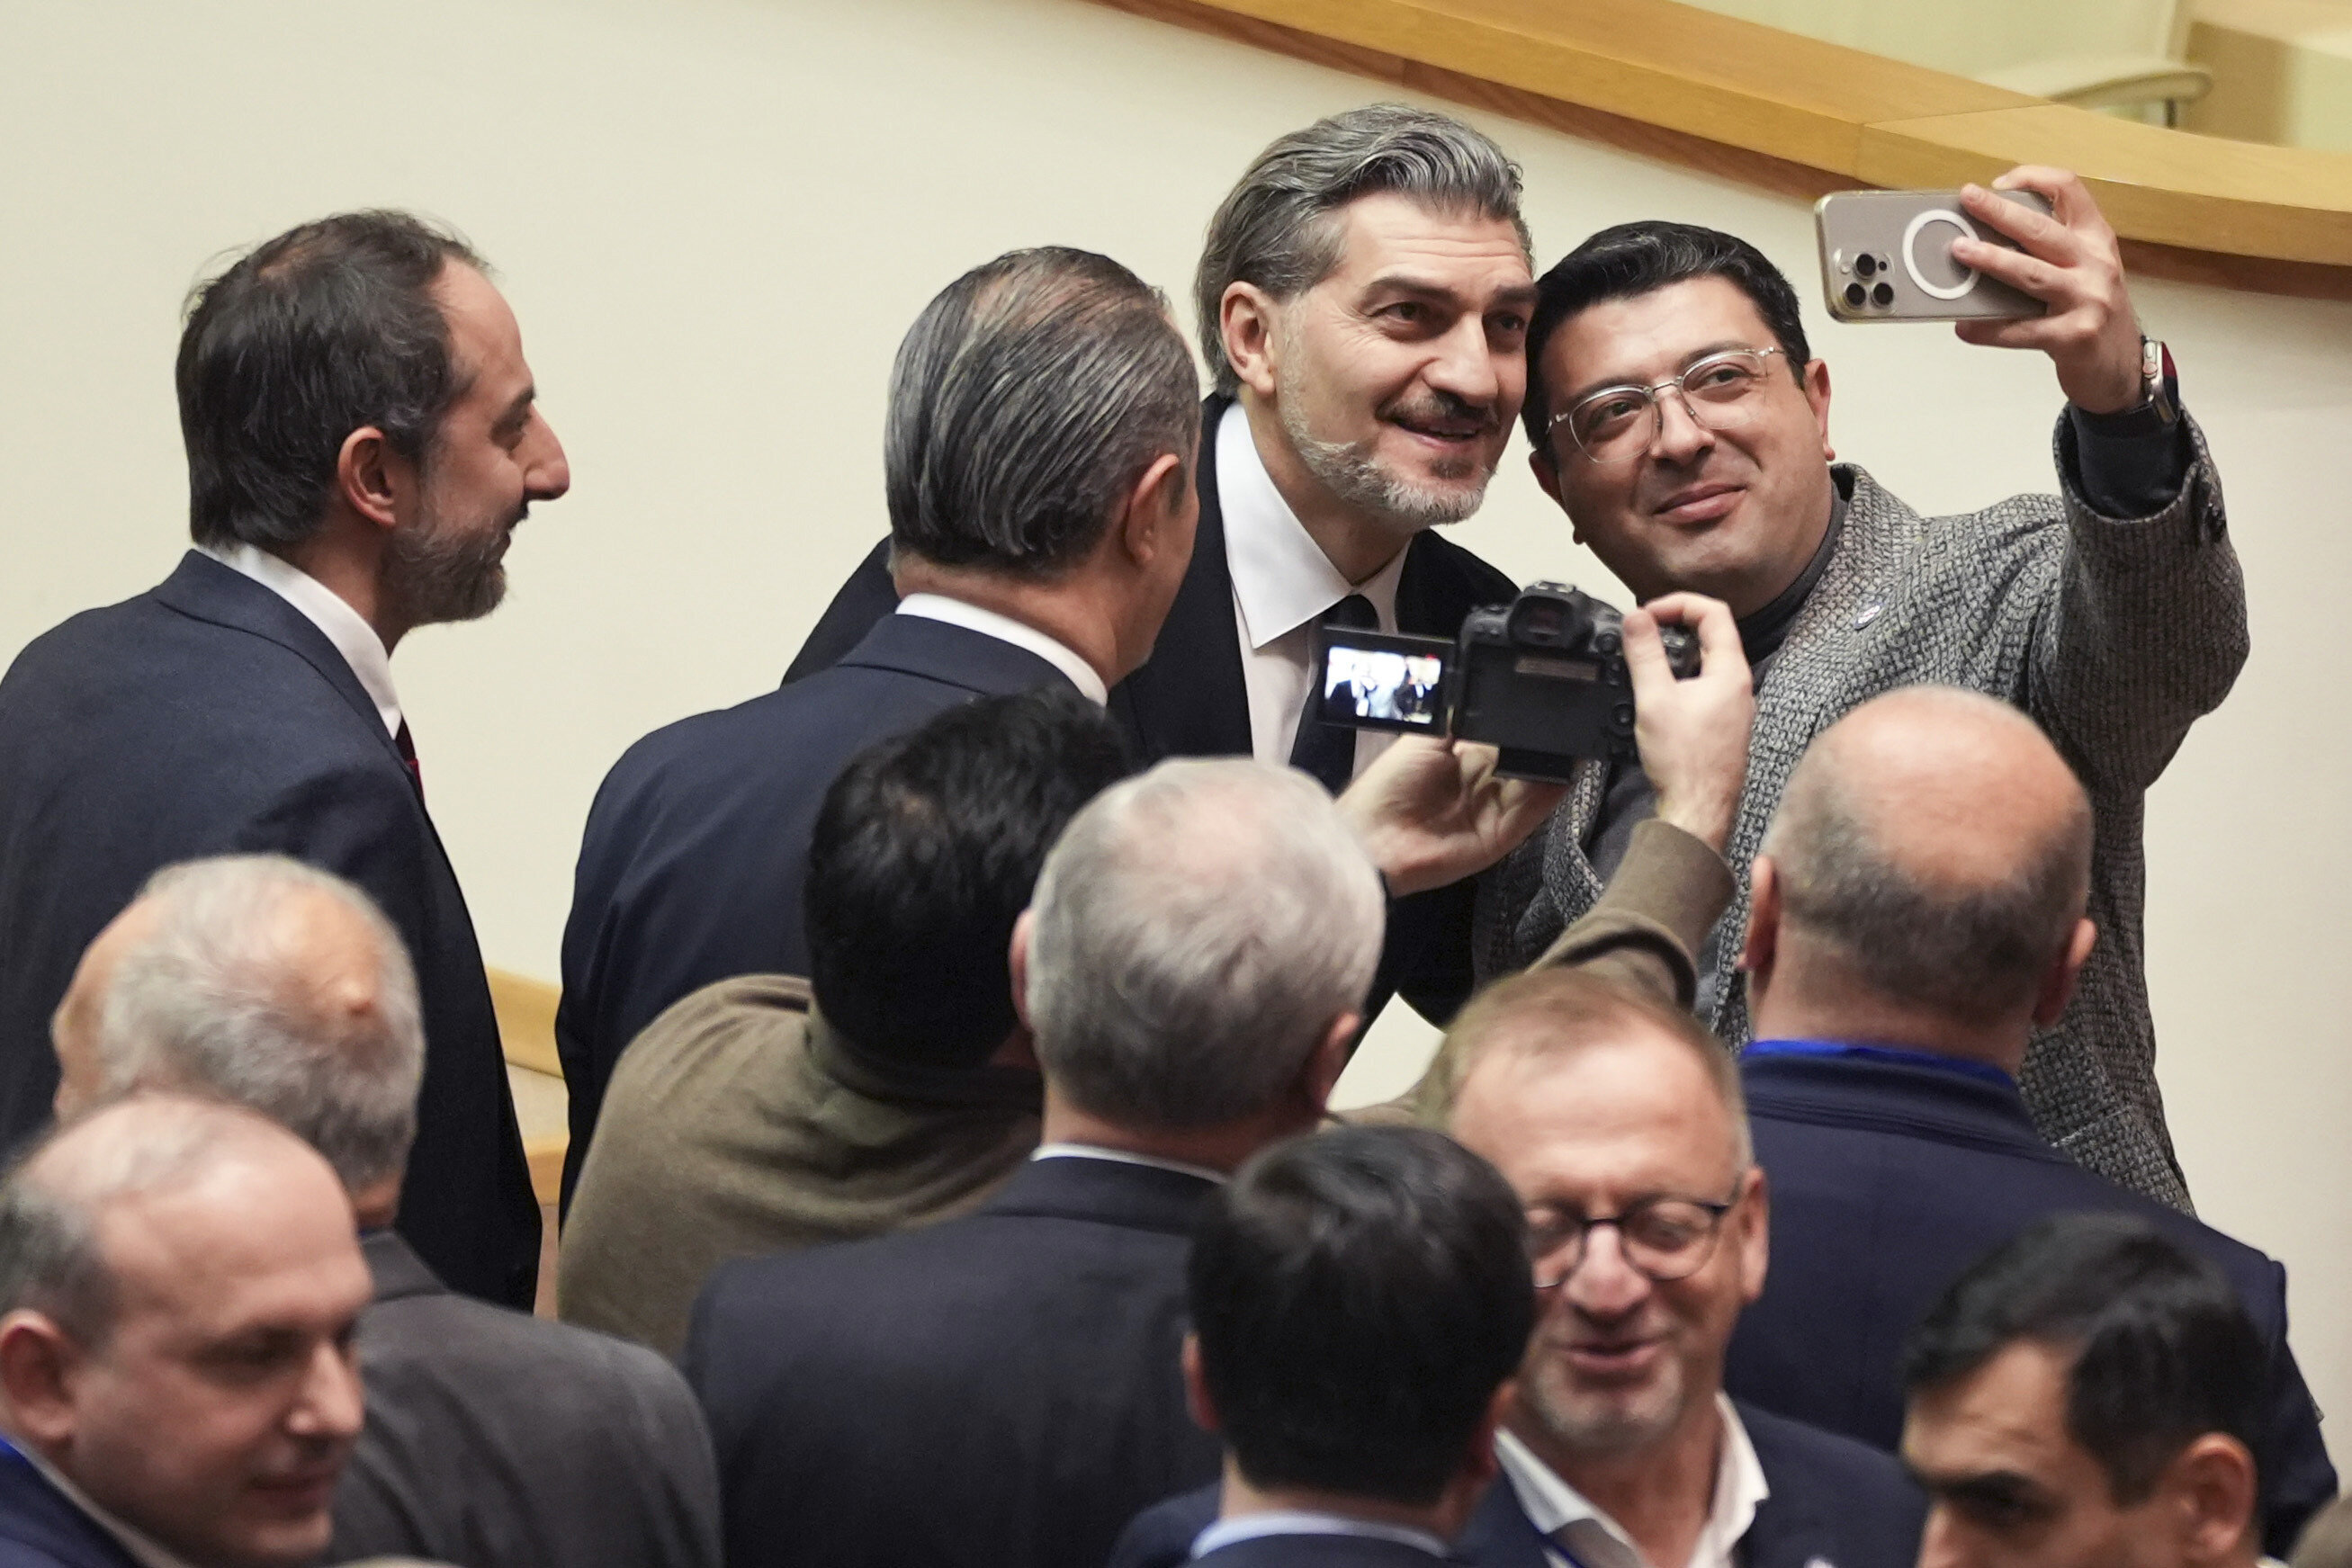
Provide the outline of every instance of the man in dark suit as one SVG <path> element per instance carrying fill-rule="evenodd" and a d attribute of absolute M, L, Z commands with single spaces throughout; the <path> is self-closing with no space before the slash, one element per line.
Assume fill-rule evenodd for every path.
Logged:
<path fill-rule="evenodd" d="M 153 1095 L 115 1104 L 51 1134 L 0 1186 L 0 1561 L 14 1568 L 306 1568 L 330 1543 L 330 1502 L 362 1423 L 362 1393 L 352 1343 L 370 1285 L 342 1188 L 327 1163 L 292 1134 L 248 1111 L 211 1102 Z"/>
<path fill-rule="evenodd" d="M 334 1500 L 333 1562 L 381 1553 L 413 1554 L 472 1568 L 559 1568 L 604 1560 L 645 1568 L 719 1568 L 717 1476 L 698 1407 L 676 1369 L 650 1350 L 452 1293 L 393 1229 L 425 1052 L 414 973 L 395 931 L 354 887 L 281 856 L 229 856 L 169 868 L 100 936 L 78 971 L 58 1035 L 61 1113 L 69 1118 L 100 1096 L 155 1091 L 204 1094 L 263 1114 L 306 1140 L 335 1167 L 351 1197 L 375 1296 L 359 1323 L 359 1362 L 367 1387 L 366 1425 Z"/>
<path fill-rule="evenodd" d="M 1183 1361 L 1194 1416 L 1223 1438 L 1228 1451 L 1216 1521 L 1190 1544 L 1194 1559 L 1222 1568 L 1433 1568 L 1495 1477 L 1494 1439 L 1505 1398 L 1498 1390 L 1522 1359 L 1535 1307 L 1518 1200 L 1491 1167 L 1438 1132 L 1407 1127 L 1350 1127 L 1294 1141 L 1257 1155 L 1202 1207 L 1187 1270 L 1193 1331 Z"/>
<path fill-rule="evenodd" d="M 283 852 L 362 886 L 398 927 L 419 969 L 430 1046 L 403 1231 L 440 1276 L 465 1292 L 527 1306 L 534 1292 L 540 1230 L 479 951 L 457 881 L 426 811 L 415 752 L 392 685 L 390 653 L 413 627 L 485 615 L 503 593 L 506 545 L 532 501 L 560 497 L 570 482 L 562 446 L 538 414 L 514 318 L 463 244 L 400 214 L 367 213 L 323 219 L 268 242 L 202 289 L 181 340 L 177 372 L 195 547 L 160 587 L 123 603 L 79 615 L 30 643 L 0 682 L 0 1137 L 19 1137 L 43 1123 L 57 1082 L 47 1027 L 82 950 L 159 865 L 224 852 Z"/>
<path fill-rule="evenodd" d="M 624 755 L 601 787 L 587 821 L 562 951 L 563 995 L 555 1027 L 571 1096 L 567 1195 L 589 1147 L 605 1084 L 628 1041 L 673 1003 L 711 983 L 740 975 L 809 972 L 801 898 L 812 825 L 828 785 L 856 753 L 960 702 L 1063 683 L 1096 701 L 1149 655 L 1190 560 L 1198 501 L 1189 471 L 1199 439 L 1195 371 L 1160 297 L 1117 263 L 1086 252 L 1044 249 L 1012 253 L 964 275 L 929 303 L 902 345 L 891 382 L 885 457 L 894 559 L 907 597 L 819 677 L 655 731 Z"/>
<path fill-rule="evenodd" d="M 698 1301 L 682 1364 L 709 1416 L 723 1479 L 726 1555 L 730 1562 L 852 1568 L 924 1563 L 1008 1568 L 1097 1568 L 1125 1521 L 1148 1502 L 1215 1477 L 1218 1445 L 1188 1419 L 1178 1355 L 1184 1331 L 1186 1241 L 1201 1202 L 1256 1148 L 1316 1126 L 1345 1057 L 1379 951 L 1382 895 L 1376 869 L 1328 797 L 1306 778 L 1246 760 L 1172 762 L 1112 788 L 1079 812 L 1048 859 L 1013 941 L 1014 987 L 1046 1084 L 1042 1144 L 1031 1162 L 975 1213 L 897 1235 L 722 1265 Z"/>
<path fill-rule="evenodd" d="M 1154 655 L 1112 691 L 1109 708 L 1137 740 L 1142 757 L 1242 755 L 1306 768 L 1337 794 L 1383 741 L 1325 721 L 1311 655 L 1318 624 L 1453 637 L 1470 609 L 1511 600 L 1516 584 L 1434 530 L 1472 515 L 1505 448 L 1524 390 L 1523 337 L 1534 294 L 1518 171 L 1482 133 L 1433 111 L 1382 104 L 1339 114 L 1276 141 L 1255 162 L 1213 218 L 1195 287 L 1201 343 L 1217 388 L 1202 407 L 1198 545 Z M 1399 903 L 1371 1010 L 1393 989 L 1442 1022 L 1470 991 L 1470 888 L 1466 883 Z M 878 546 L 841 591 L 786 674 L 788 685 L 837 663 L 911 585 Z"/>
<path fill-rule="evenodd" d="M 2213 1265 L 2168 1239 L 2149 1220 L 2116 1214 L 2071 1214 L 2042 1219 L 1969 1269 L 1933 1305 L 1906 1347 L 1904 1459 L 1932 1497 L 1930 1568 L 2254 1568 L 2263 1563 L 2255 1455 L 2268 1354 L 2236 1291 Z"/>
<path fill-rule="evenodd" d="M 1747 960 L 1759 1037 L 1741 1061 L 1758 1155 L 1773 1185 L 1772 1271 L 1733 1340 L 1726 1384 L 1738 1396 L 1892 1450 L 1902 1430 L 1901 1343 L 1931 1301 L 1970 1262 L 2042 1217 L 2081 1209 L 2139 1216 L 2217 1265 L 2236 1288 L 2264 1344 L 2263 1418 L 2257 1436 L 2266 1549 L 2284 1556 L 2307 1517 L 2336 1490 L 2315 1408 L 2287 1342 L 2284 1270 L 2256 1249 L 2075 1166 L 2037 1133 L 2017 1085 L 2032 1035 L 2062 1016 L 2096 932 L 2084 915 L 2092 859 L 2092 808 L 2074 773 L 2032 720 L 1996 700 L 1948 688 L 1912 688 L 1865 704 L 1817 739 L 1793 774 L 1755 865 Z"/>

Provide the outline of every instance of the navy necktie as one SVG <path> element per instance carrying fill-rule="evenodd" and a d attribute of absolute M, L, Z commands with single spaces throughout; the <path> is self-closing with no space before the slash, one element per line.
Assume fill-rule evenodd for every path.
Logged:
<path fill-rule="evenodd" d="M 1289 763 L 1318 779 L 1334 797 L 1345 789 L 1353 776 L 1357 732 L 1349 727 L 1324 723 L 1321 716 L 1324 708 L 1323 672 L 1319 664 L 1311 671 L 1306 706 L 1300 716 Z M 1377 630 L 1378 615 L 1370 602 L 1360 594 L 1350 594 L 1331 606 L 1319 619 L 1318 625 L 1337 630 L 1365 632 Z"/>

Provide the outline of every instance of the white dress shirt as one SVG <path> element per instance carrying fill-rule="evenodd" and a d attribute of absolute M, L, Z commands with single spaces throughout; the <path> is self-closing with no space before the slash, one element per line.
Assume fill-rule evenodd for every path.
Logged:
<path fill-rule="evenodd" d="M 375 707 L 389 734 L 397 735 L 404 719 L 394 685 L 388 653 L 373 630 L 348 602 L 313 578 L 277 556 L 246 542 L 196 547 L 203 553 L 269 589 L 313 623 L 340 652 Z"/>
<path fill-rule="evenodd" d="M 1554 1568 L 1679 1568 L 1647 1563 L 1624 1531 L 1565 1481 L 1512 1434 L 1498 1432 L 1496 1451 L 1504 1473 L 1528 1520 L 1547 1541 L 1546 1554 Z M 1769 1487 L 1750 1441 L 1730 1400 L 1717 1394 L 1723 1434 L 1709 1512 L 1685 1568 L 1738 1568 L 1738 1545 L 1753 1521 L 1758 1505 L 1769 1496 Z"/>
<path fill-rule="evenodd" d="M 1433 1534 L 1404 1526 L 1309 1511 L 1273 1511 L 1222 1519 L 1196 1537 L 1190 1554 L 1195 1559 L 1235 1542 L 1274 1536 L 1335 1535 L 1390 1541 L 1412 1546 L 1443 1560 L 1448 1554 L 1445 1543 Z"/>
<path fill-rule="evenodd" d="M 1313 681 L 1314 628 L 1325 612 L 1352 592 L 1371 603 L 1381 632 L 1396 632 L 1395 599 L 1406 551 L 1401 549 L 1384 566 L 1360 583 L 1349 583 L 1305 528 L 1276 486 L 1255 447 L 1245 413 L 1236 404 L 1227 407 L 1214 434 L 1218 493 L 1248 701 L 1253 757 L 1279 766 L 1287 764 Z M 1359 731 L 1355 767 L 1359 772 L 1394 739 L 1386 732 Z"/>
<path fill-rule="evenodd" d="M 1084 658 L 1059 641 L 1034 628 L 998 612 L 939 594 L 915 593 L 900 601 L 896 613 L 925 618 L 963 627 L 1030 652 L 1052 664 L 1068 677 L 1076 688 L 1098 707 L 1107 702 L 1108 691 L 1100 674 Z"/>
<path fill-rule="evenodd" d="M 1197 1177 L 1221 1185 L 1228 1179 L 1225 1174 L 1212 1168 L 1132 1152 L 1069 1142 L 1044 1143 L 1030 1155 L 1032 1162 L 1057 1158 L 1085 1158 L 1149 1167 Z"/>

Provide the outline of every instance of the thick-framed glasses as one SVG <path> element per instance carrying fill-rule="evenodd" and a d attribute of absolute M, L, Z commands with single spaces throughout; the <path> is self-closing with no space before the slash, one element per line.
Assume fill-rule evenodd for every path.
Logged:
<path fill-rule="evenodd" d="M 1737 1206 L 1740 1191 L 1737 1186 L 1729 1197 L 1720 1203 L 1664 1195 L 1640 1200 L 1612 1216 L 1551 1214 L 1529 1218 L 1528 1249 L 1538 1291 L 1553 1291 L 1565 1283 L 1584 1261 L 1591 1231 L 1605 1227 L 1617 1230 L 1621 1250 L 1629 1265 L 1655 1283 L 1669 1283 L 1689 1277 L 1705 1265 L 1715 1249 L 1725 1217 Z"/>
<path fill-rule="evenodd" d="M 1692 419 L 1710 432 L 1722 433 L 1738 428 L 1753 418 L 1760 404 L 1769 357 L 1782 352 L 1779 348 L 1739 349 L 1707 354 L 1676 376 L 1650 386 L 1629 384 L 1601 388 L 1551 419 L 1546 435 L 1564 423 L 1580 451 L 1596 465 L 1617 465 L 1637 461 L 1654 447 L 1662 427 L 1661 396 L 1670 390 L 1679 394 Z"/>

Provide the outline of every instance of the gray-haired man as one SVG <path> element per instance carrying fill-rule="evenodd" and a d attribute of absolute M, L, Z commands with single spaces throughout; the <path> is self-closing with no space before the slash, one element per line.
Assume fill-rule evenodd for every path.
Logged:
<path fill-rule="evenodd" d="M 1111 692 L 1110 706 L 1145 757 L 1240 755 L 1306 768 L 1337 794 L 1381 745 L 1312 713 L 1309 664 L 1319 622 L 1451 638 L 1470 609 L 1511 599 L 1516 584 L 1431 529 L 1472 515 L 1504 450 L 1526 383 L 1522 341 L 1535 295 L 1517 169 L 1487 137 L 1440 113 L 1385 104 L 1349 110 L 1276 140 L 1254 162 L 1212 219 L 1194 287 L 1200 341 L 1216 387 L 1202 407 L 1198 546 L 1154 656 Z M 1468 885 L 1401 901 L 1394 911 L 1373 1011 L 1392 988 L 1441 1021 L 1470 988 Z M 833 664 L 918 581 L 886 545 L 863 562 L 794 661 L 787 683 Z"/>
<path fill-rule="evenodd" d="M 450 1293 L 392 1228 L 414 1127 L 424 1050 L 415 975 L 397 934 L 361 892 L 330 875 L 281 857 L 244 856 L 188 862 L 162 872 L 87 952 L 55 1024 L 61 1119 L 112 1096 L 150 1089 L 204 1095 L 242 1105 L 286 1126 L 322 1154 L 350 1191 L 376 1298 L 361 1322 L 361 1362 L 370 1392 L 366 1427 L 334 1502 L 334 1559 L 400 1552 L 518 1568 L 610 1561 L 661 1568 L 716 1568 L 718 1485 L 699 1415 L 676 1371 L 646 1349 Z"/>

